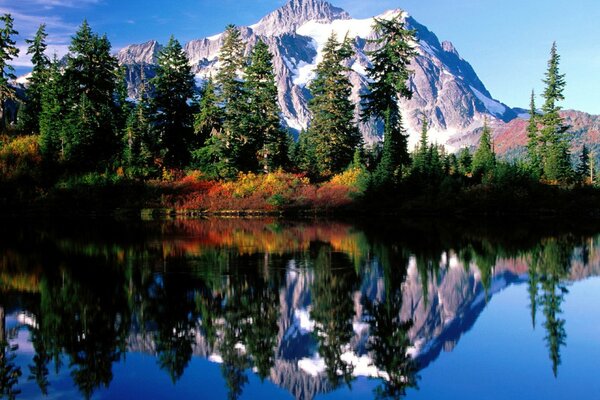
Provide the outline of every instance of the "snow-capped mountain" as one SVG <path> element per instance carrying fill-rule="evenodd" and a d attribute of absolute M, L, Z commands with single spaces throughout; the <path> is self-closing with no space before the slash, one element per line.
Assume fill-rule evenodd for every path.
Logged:
<path fill-rule="evenodd" d="M 373 18 L 353 19 L 347 12 L 322 0 L 292 0 L 253 25 L 240 28 L 248 53 L 259 37 L 267 43 L 274 56 L 274 64 L 283 118 L 288 127 L 298 131 L 307 127 L 310 119 L 307 104 L 310 95 L 307 86 L 314 76 L 314 70 L 320 59 L 325 40 L 332 32 L 336 32 L 340 40 L 347 34 L 355 40 L 356 55 L 348 62 L 352 70 L 350 78 L 354 86 L 352 97 L 359 111 L 359 94 L 366 90 L 367 80 L 365 71 L 369 65 L 367 51 L 371 50 L 368 39 L 373 37 Z M 413 75 L 409 83 L 415 94 L 411 100 L 402 102 L 405 124 L 410 135 L 411 143 L 416 143 L 423 114 L 430 121 L 432 140 L 446 145 L 450 140 L 472 132 L 481 127 L 485 118 L 491 121 L 507 122 L 517 117 L 516 113 L 509 107 L 495 100 L 477 76 L 470 64 L 462 58 L 450 42 L 440 42 L 434 34 L 402 10 L 391 10 L 375 18 L 387 19 L 401 15 L 409 28 L 416 30 L 418 41 L 414 44 L 419 54 L 412 63 Z M 152 66 L 155 62 L 160 46 L 155 40 L 146 43 L 125 47 L 118 54 L 119 63 L 126 66 L 130 96 L 134 97 L 140 82 L 141 68 L 145 69 L 147 79 L 153 75 Z M 216 72 L 219 66 L 218 54 L 223 40 L 221 34 L 191 41 L 184 46 L 192 67 L 199 81 Z M 380 140 L 380 132 L 368 125 L 362 125 L 361 129 L 366 142 L 371 143 Z"/>

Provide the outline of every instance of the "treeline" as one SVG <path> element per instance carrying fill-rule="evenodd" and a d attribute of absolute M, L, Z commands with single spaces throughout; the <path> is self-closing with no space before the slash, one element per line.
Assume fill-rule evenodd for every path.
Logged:
<path fill-rule="evenodd" d="M 416 40 L 414 31 L 408 30 L 399 18 L 374 21 L 375 39 L 371 40 L 371 64 L 367 71 L 369 89 L 360 99 L 361 121 L 384 127 L 384 141 L 369 148 L 364 145 L 350 96 L 352 85 L 348 77 L 348 62 L 353 55 L 353 41 L 347 37 L 340 41 L 334 33 L 329 37 L 309 88 L 312 95 L 309 106 L 312 117 L 309 127 L 296 140 L 282 125 L 272 56 L 266 43 L 259 39 L 248 53 L 240 32 L 233 24 L 226 28 L 219 56 L 219 68 L 215 76 L 208 76 L 198 92 L 188 58 L 179 42 L 173 36 L 159 54 L 154 78 L 147 80 L 141 65 L 142 77 L 136 99 L 128 99 L 124 68 L 119 66 L 106 36 L 95 34 L 85 20 L 72 39 L 68 55 L 62 59 L 48 59 L 45 26 L 41 25 L 33 39 L 27 41 L 33 67 L 17 119 L 17 131 L 29 136 L 2 140 L 0 146 L 0 173 L 6 178 L 10 170 L 43 171 L 41 180 L 49 181 L 88 173 L 111 175 L 139 181 L 171 179 L 191 171 L 200 171 L 205 178 L 233 180 L 243 173 L 268 174 L 277 171 L 308 177 L 313 183 L 334 181 L 350 186 L 358 193 L 405 193 L 410 191 L 448 194 L 481 184 L 511 185 L 548 183 L 571 184 L 594 181 L 589 154 L 585 145 L 578 165 L 573 169 L 565 125 L 559 113 L 566 80 L 559 70 L 559 55 L 554 44 L 546 73 L 542 112 L 538 112 L 532 95 L 527 158 L 510 164 L 497 159 L 489 126 L 485 123 L 478 148 L 474 153 L 465 148 L 454 154 L 428 140 L 428 120 L 423 117 L 421 139 L 414 151 L 410 151 L 398 101 L 411 98 L 412 92 L 407 83 L 411 73 L 409 65 L 417 53 L 411 45 Z M 4 26 L 0 31 L 1 102 L 3 115 L 9 101 L 18 97 L 8 79 L 15 79 L 8 62 L 18 54 L 14 41 L 13 19 L 9 14 L 2 16 Z"/>
<path fill-rule="evenodd" d="M 347 37 L 341 43 L 333 33 L 325 46 L 323 59 L 316 69 L 316 77 L 310 86 L 312 97 L 309 107 L 313 117 L 310 128 L 296 142 L 282 124 L 271 54 L 267 45 L 259 39 L 247 57 L 239 29 L 231 25 L 226 28 L 223 45 L 219 54 L 219 71 L 205 81 L 200 93 L 196 92 L 194 77 L 187 58 L 179 42 L 172 37 L 159 54 L 155 77 L 147 81 L 143 78 L 135 101 L 128 100 L 123 68 L 119 67 L 107 37 L 97 35 L 85 21 L 73 38 L 66 58 L 50 60 L 45 54 L 47 48 L 45 26 L 41 26 L 33 39 L 28 41 L 33 67 L 22 108 L 18 114 L 18 131 L 38 135 L 41 154 L 45 162 L 71 172 L 115 170 L 121 168 L 130 177 L 153 178 L 170 169 L 199 169 L 211 177 L 232 178 L 240 172 L 268 172 L 280 169 L 305 173 L 316 179 L 328 178 L 346 169 L 363 149 L 362 140 L 354 115 L 354 105 L 350 100 L 351 88 L 346 63 L 353 54 L 353 42 Z M 375 61 L 369 71 L 372 82 L 370 93 L 364 96 L 363 119 L 377 118 L 384 122 L 386 133 L 378 176 L 394 177 L 409 159 L 398 104 L 399 97 L 411 97 L 406 82 L 409 72 L 407 68 L 414 51 L 408 44 L 414 37 L 399 19 L 377 22 L 375 27 L 381 39 L 374 40 L 378 48 L 371 55 Z M 5 15 L 5 36 L 15 35 L 10 15 Z M 6 61 L 18 53 L 13 42 L 7 41 L 2 47 L 14 49 L 7 52 Z M 4 87 L 14 99 L 14 90 L 5 79 Z"/>

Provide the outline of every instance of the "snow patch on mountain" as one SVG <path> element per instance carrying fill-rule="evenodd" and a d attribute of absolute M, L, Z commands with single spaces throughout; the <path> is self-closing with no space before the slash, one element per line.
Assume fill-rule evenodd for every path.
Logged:
<path fill-rule="evenodd" d="M 506 112 L 507 108 L 499 102 L 488 97 L 472 86 L 470 87 L 477 97 L 484 105 L 488 111 L 495 115 L 500 116 Z"/>

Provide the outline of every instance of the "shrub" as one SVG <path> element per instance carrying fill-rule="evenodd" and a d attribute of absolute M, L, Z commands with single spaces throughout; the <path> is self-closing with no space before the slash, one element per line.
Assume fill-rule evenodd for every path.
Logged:
<path fill-rule="evenodd" d="M 37 174 L 40 170 L 42 159 L 38 142 L 37 137 L 32 135 L 27 136 L 21 136 L 13 138 L 4 137 L 0 140 L 2 144 L 0 147 L 0 177 L 6 180 L 10 180 L 25 177 L 31 177 Z"/>

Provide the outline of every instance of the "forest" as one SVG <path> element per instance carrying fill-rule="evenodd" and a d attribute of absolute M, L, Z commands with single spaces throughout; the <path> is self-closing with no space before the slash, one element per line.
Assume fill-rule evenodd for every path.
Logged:
<path fill-rule="evenodd" d="M 4 209 L 75 210 L 154 209 L 185 213 L 320 212 L 348 211 L 494 213 L 582 213 L 595 216 L 598 195 L 590 153 L 584 145 L 581 154 L 570 154 L 568 127 L 559 114 L 566 84 L 556 44 L 552 48 L 544 78 L 543 105 L 538 109 L 532 92 L 526 157 L 508 162 L 495 154 L 491 129 L 485 121 L 478 147 L 453 153 L 428 139 L 428 119 L 422 118 L 420 142 L 409 150 L 407 133 L 403 125 L 400 100 L 413 96 L 408 83 L 416 33 L 406 28 L 402 19 L 375 20 L 368 91 L 360 96 L 360 120 L 384 128 L 381 144 L 364 145 L 351 96 L 348 61 L 353 55 L 353 38 L 330 35 L 311 83 L 309 108 L 312 118 L 308 128 L 295 135 L 283 126 L 273 68 L 273 57 L 265 43 L 259 40 L 248 55 L 238 27 L 229 24 L 225 31 L 216 75 L 207 77 L 199 90 L 183 47 L 174 36 L 160 52 L 154 78 L 141 81 L 135 98 L 128 98 L 124 69 L 118 65 L 107 36 L 96 34 L 85 20 L 72 38 L 67 57 L 47 57 L 46 26 L 41 24 L 34 38 L 26 40 L 33 67 L 26 86 L 14 86 L 15 75 L 10 63 L 18 54 L 12 15 L 6 14 L 0 20 L 0 204 Z"/>

